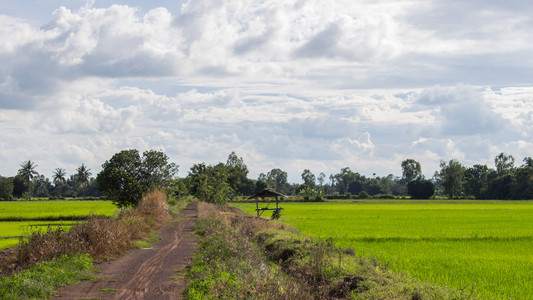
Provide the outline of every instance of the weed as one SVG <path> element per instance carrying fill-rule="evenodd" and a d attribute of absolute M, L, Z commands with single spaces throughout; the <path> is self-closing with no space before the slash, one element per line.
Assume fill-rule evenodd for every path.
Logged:
<path fill-rule="evenodd" d="M 118 291 L 117 289 L 109 288 L 105 288 L 101 290 L 100 289 L 100 293 L 105 294 L 114 292 Z"/>

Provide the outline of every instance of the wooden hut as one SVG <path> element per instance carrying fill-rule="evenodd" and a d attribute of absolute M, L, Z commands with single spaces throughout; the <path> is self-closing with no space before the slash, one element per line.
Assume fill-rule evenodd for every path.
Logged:
<path fill-rule="evenodd" d="M 279 212 L 282 208 L 279 207 L 279 198 L 286 198 L 287 196 L 277 192 L 269 189 L 266 189 L 248 198 L 251 199 L 255 198 L 256 200 L 256 207 L 257 217 L 260 217 L 263 212 L 268 210 L 272 210 L 276 212 L 274 213 L 279 213 Z M 259 198 L 261 198 L 261 202 L 266 203 L 268 203 L 266 207 L 259 208 Z M 275 198 L 275 208 L 269 208 L 269 206 L 274 200 Z M 264 198 L 272 198 L 270 201 L 266 202 Z"/>

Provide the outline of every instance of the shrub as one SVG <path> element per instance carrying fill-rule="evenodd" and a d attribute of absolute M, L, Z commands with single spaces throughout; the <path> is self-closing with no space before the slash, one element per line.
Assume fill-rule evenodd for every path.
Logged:
<path fill-rule="evenodd" d="M 430 181 L 428 180 L 420 179 L 418 180 L 412 181 L 408 183 L 407 187 L 408 193 L 413 199 L 428 199 L 434 195 L 435 193 L 435 188 L 434 184 Z"/>

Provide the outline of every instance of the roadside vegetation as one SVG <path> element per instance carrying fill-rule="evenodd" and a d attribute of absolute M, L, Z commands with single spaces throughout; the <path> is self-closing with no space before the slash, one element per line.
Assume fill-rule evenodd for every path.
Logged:
<path fill-rule="evenodd" d="M 324 239 L 331 238 L 334 245 L 344 248 L 352 248 L 357 256 L 375 258 L 381 263 L 398 272 L 404 271 L 423 281 L 462 289 L 475 290 L 484 299 L 532 299 L 533 293 L 529 279 L 533 277 L 533 262 L 530 257 L 533 246 L 533 201 L 430 200 L 339 200 L 334 202 L 318 203 L 282 203 L 284 209 L 281 221 L 315 238 Z M 234 204 L 249 213 L 255 213 L 255 204 Z"/>
<path fill-rule="evenodd" d="M 334 298 L 379 299 L 387 298 L 404 299 L 470 299 L 476 297 L 472 292 L 431 285 L 420 282 L 403 273 L 395 273 L 377 260 L 369 259 L 356 256 L 353 250 L 338 248 L 329 240 L 315 239 L 301 234 L 287 225 L 253 217 L 235 209 L 227 208 L 223 210 L 218 207 L 205 203 L 200 203 L 197 231 L 201 236 L 200 249 L 189 270 L 190 284 L 186 295 L 188 299 L 325 299 Z"/>
<path fill-rule="evenodd" d="M 50 227 L 43 231 L 35 231 L 21 238 L 20 243 L 17 247 L 3 252 L 0 258 L 0 275 L 4 277 L 0 282 L 0 291 L 7 291 L 1 298 L 14 299 L 21 297 L 32 298 L 50 294 L 53 289 L 59 286 L 70 282 L 69 278 L 83 279 L 87 277 L 86 272 L 92 268 L 92 261 L 103 261 L 119 256 L 127 250 L 137 246 L 135 241 L 147 239 L 152 236 L 152 232 L 171 218 L 166 194 L 157 190 L 146 195 L 135 208 L 122 210 L 116 218 L 110 218 L 103 216 L 90 216 L 86 222 L 75 224 L 67 231 L 61 226 L 54 228 Z M 78 266 L 78 276 L 61 270 L 69 265 Z M 28 287 L 20 282 L 35 282 L 36 286 Z M 45 280 L 50 277 L 54 277 L 51 282 Z M 184 206 L 179 202 L 174 206 Z"/>

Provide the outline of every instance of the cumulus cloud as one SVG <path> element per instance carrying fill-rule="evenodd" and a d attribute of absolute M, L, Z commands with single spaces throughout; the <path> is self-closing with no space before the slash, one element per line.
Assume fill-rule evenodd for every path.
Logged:
<path fill-rule="evenodd" d="M 13 162 L 4 173 L 15 173 L 18 161 L 38 159 L 41 167 L 54 170 L 64 157 L 69 168 L 86 161 L 94 171 L 115 152 L 125 148 L 164 149 L 186 170 L 186 165 L 201 161 L 212 163 L 223 160 L 232 150 L 239 150 L 256 174 L 268 168 L 286 166 L 297 182 L 300 172 L 308 165 L 330 174 L 347 165 L 361 172 L 385 174 L 398 170 L 400 161 L 411 156 L 425 164 L 424 170 L 431 174 L 440 159 L 460 158 L 469 163 L 488 161 L 498 151 L 527 153 L 533 127 L 533 89 L 522 86 L 533 75 L 530 32 L 533 22 L 523 1 L 391 1 L 307 1 L 197 0 L 185 2 L 180 9 L 166 7 L 113 5 L 97 8 L 91 0 L 79 8 L 60 7 L 48 12 L 47 22 L 36 27 L 35 22 L 0 14 L 0 159 Z M 43 148 L 51 149 L 52 154 L 31 150 Z"/>

